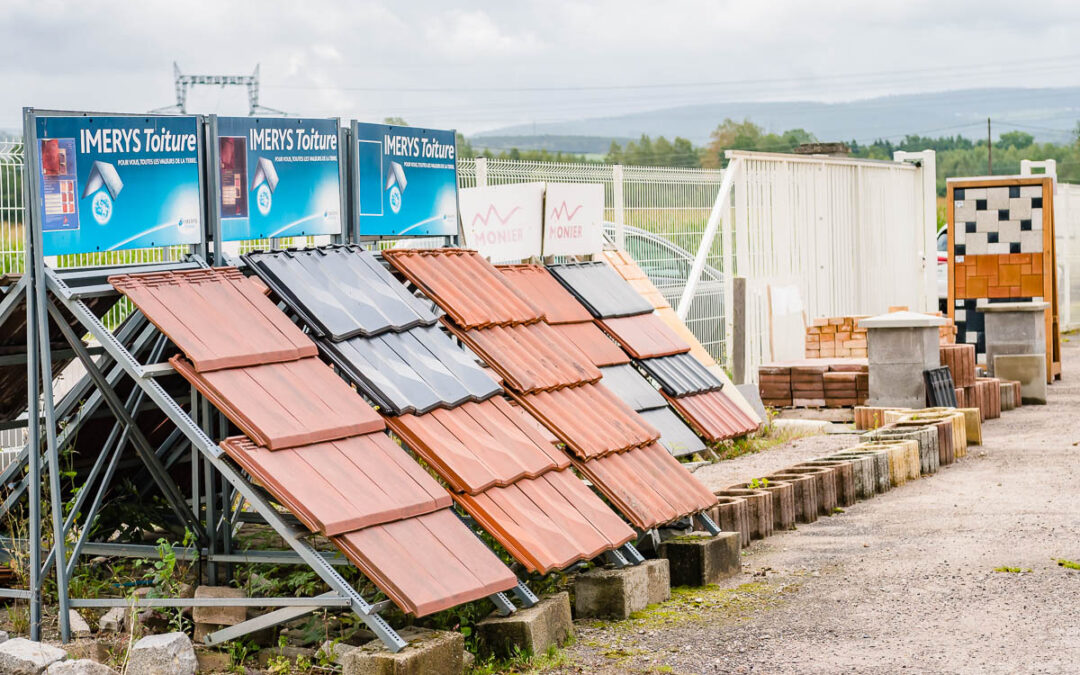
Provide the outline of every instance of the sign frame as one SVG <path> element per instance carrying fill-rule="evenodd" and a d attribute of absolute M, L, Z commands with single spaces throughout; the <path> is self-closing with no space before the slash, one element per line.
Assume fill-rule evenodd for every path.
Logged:
<path fill-rule="evenodd" d="M 188 246 L 188 253 L 205 256 L 207 250 L 206 233 L 207 216 L 205 176 L 203 170 L 206 160 L 205 138 L 202 130 L 205 125 L 205 115 L 181 115 L 41 109 L 27 107 L 23 109 L 24 179 L 24 202 L 26 206 L 27 224 L 32 230 L 37 243 L 36 248 L 47 257 L 93 253 L 102 253 L 102 251 L 71 251 L 63 253 L 53 253 L 45 251 L 41 194 L 41 159 L 37 127 L 38 119 L 55 117 L 88 118 L 152 118 L 173 119 L 192 118 L 196 125 L 196 158 L 199 211 L 198 241 L 179 245 Z M 131 250 L 163 248 L 170 244 L 159 246 L 125 248 L 116 250 Z"/>

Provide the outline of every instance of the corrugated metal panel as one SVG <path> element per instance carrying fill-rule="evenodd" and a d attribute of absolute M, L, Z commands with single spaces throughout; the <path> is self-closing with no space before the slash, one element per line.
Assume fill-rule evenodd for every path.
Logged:
<path fill-rule="evenodd" d="M 639 363 L 667 394 L 678 397 L 709 391 L 717 391 L 723 387 L 723 383 L 704 366 L 687 353 L 657 358 L 640 360 Z"/>
<path fill-rule="evenodd" d="M 479 329 L 461 330 L 447 322 L 448 328 L 503 377 L 508 386 L 520 392 L 543 391 L 600 380 L 600 370 L 584 361 L 582 354 L 551 327 L 544 323 L 487 327 Z"/>
<path fill-rule="evenodd" d="M 496 268 L 505 276 L 519 293 L 531 302 L 543 312 L 547 323 L 553 325 L 592 321 L 592 317 L 588 310 L 571 294 L 542 265 L 501 265 Z"/>
<path fill-rule="evenodd" d="M 147 317 L 185 353 L 199 372 L 290 360 L 318 354 L 314 344 L 259 291 L 258 287 L 233 268 L 220 268 L 109 277 L 109 282 L 139 307 Z"/>
<path fill-rule="evenodd" d="M 582 386 L 529 394 L 511 392 L 512 396 L 541 421 L 580 458 L 587 459 L 646 445 L 659 439 L 659 432 L 644 422 L 636 413 L 601 384 L 587 384 Z"/>
<path fill-rule="evenodd" d="M 721 391 L 714 391 L 705 393 L 676 398 L 668 397 L 669 402 L 695 429 L 698 433 L 711 442 L 715 442 L 745 435 L 756 430 L 759 425 L 753 420 Z"/>
<path fill-rule="evenodd" d="M 659 441 L 673 456 L 680 457 L 704 451 L 706 446 L 693 430 L 685 424 L 681 418 L 665 405 L 664 407 L 638 412 L 647 422 L 659 430 L 661 434 Z"/>
<path fill-rule="evenodd" d="M 421 413 L 440 407 L 451 407 L 467 401 L 480 401 L 500 393 L 502 389 L 476 362 L 475 357 L 459 348 L 438 326 L 422 326 L 399 333 L 385 333 L 373 338 L 357 337 L 341 342 L 319 341 L 319 346 L 343 373 L 382 407 L 390 414 Z"/>
<path fill-rule="evenodd" d="M 457 325 L 467 329 L 486 326 L 536 322 L 543 319 L 542 312 L 515 291 L 510 282 L 487 261 L 474 251 L 463 249 L 392 249 L 383 252 L 383 257 L 438 304 Z"/>
<path fill-rule="evenodd" d="M 632 409 L 639 412 L 647 409 L 662 408 L 667 407 L 667 402 L 657 389 L 631 365 L 623 365 L 601 368 L 603 385 L 616 395 Z"/>
<path fill-rule="evenodd" d="M 438 320 L 429 303 L 414 296 L 386 270 L 373 254 L 353 245 L 296 250 L 250 253 L 243 257 L 257 274 L 320 336 L 339 341 L 360 335 L 373 336 L 389 331 L 399 331 L 422 325 L 432 325 Z"/>
<path fill-rule="evenodd" d="M 569 466 L 569 461 L 564 453 L 555 448 L 545 436 L 502 398 L 494 398 L 482 403 L 467 403 L 451 410 L 436 410 L 428 414 L 388 417 L 387 422 L 393 431 L 442 476 L 454 490 L 475 494 L 494 486 L 507 486 L 523 478 L 537 477 L 550 470 Z"/>
<path fill-rule="evenodd" d="M 450 506 L 452 502 L 446 491 L 384 433 L 373 433 L 329 442 L 276 451 L 257 446 L 244 436 L 228 438 L 220 444 L 230 457 L 262 484 L 311 530 L 330 536 L 427 513 Z"/>
<path fill-rule="evenodd" d="M 576 460 L 575 465 L 638 529 L 650 529 L 688 515 L 711 507 L 716 501 L 715 496 L 697 479 L 693 476 L 658 443 L 646 447 L 582 462 Z"/>
<path fill-rule="evenodd" d="M 508 487 L 496 487 L 477 495 L 461 495 L 455 496 L 465 509 L 516 558 L 524 563 L 530 571 L 545 574 L 553 570 L 564 568 L 580 560 L 588 560 L 607 550 L 618 547 L 634 538 L 635 533 L 568 469 L 552 471 L 539 478 L 521 480 Z"/>
<path fill-rule="evenodd" d="M 447 508 L 426 515 L 371 527 L 330 538 L 352 562 L 402 609 L 417 616 L 423 616 L 513 588 L 518 581 L 511 571 Z"/>
<path fill-rule="evenodd" d="M 655 313 L 607 319 L 598 321 L 599 325 L 620 344 L 633 358 L 642 359 L 661 357 L 690 352 L 690 347 Z"/>
<path fill-rule="evenodd" d="M 548 266 L 549 271 L 587 308 L 594 317 L 603 319 L 649 313 L 653 311 L 651 303 L 640 295 L 613 269 L 601 260 L 596 262 L 572 263 Z"/>
<path fill-rule="evenodd" d="M 339 377 L 331 369 L 316 358 L 199 373 L 195 371 L 187 360 L 178 355 L 169 360 L 175 369 L 218 407 L 229 419 L 258 444 L 276 450 L 343 438 L 347 436 L 380 431 L 385 428 L 382 418 Z"/>
<path fill-rule="evenodd" d="M 606 336 L 593 322 L 566 324 L 557 325 L 550 327 L 581 351 L 587 362 L 599 367 L 630 363 L 631 359 L 622 349 L 619 345 Z"/>

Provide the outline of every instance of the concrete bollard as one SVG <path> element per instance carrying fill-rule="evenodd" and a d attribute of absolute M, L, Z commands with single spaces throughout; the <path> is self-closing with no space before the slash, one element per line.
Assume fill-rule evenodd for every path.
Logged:
<path fill-rule="evenodd" d="M 751 539 L 762 539 L 771 535 L 773 531 L 773 509 L 772 496 L 768 491 L 733 488 L 728 488 L 716 493 L 718 496 L 741 497 L 746 500 L 747 505 Z"/>
<path fill-rule="evenodd" d="M 730 487 L 734 489 L 758 489 L 767 491 L 772 495 L 773 511 L 773 530 L 784 530 L 795 529 L 795 489 L 791 484 L 784 482 L 777 482 L 764 479 L 766 484 L 752 488 L 750 483 L 742 483 Z"/>
<path fill-rule="evenodd" d="M 818 519 L 819 509 L 819 499 L 817 491 L 817 480 L 815 476 L 805 474 L 780 472 L 765 477 L 771 482 L 782 482 L 790 484 L 793 489 L 796 523 L 812 523 Z"/>
<path fill-rule="evenodd" d="M 724 531 L 738 532 L 740 536 L 740 544 L 743 548 L 751 544 L 749 515 L 749 508 L 745 499 L 741 497 L 717 495 L 718 500 L 712 511 L 714 522 Z"/>

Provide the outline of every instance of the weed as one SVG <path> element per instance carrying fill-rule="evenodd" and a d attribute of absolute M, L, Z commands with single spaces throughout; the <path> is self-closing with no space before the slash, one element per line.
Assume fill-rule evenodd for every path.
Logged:
<path fill-rule="evenodd" d="M 748 489 L 763 489 L 768 488 L 769 484 L 769 479 L 764 477 L 760 478 L 755 478 L 751 480 L 748 484 Z"/>
<path fill-rule="evenodd" d="M 1057 559 L 1056 561 L 1058 565 L 1064 568 L 1074 570 L 1080 570 L 1080 563 L 1075 562 L 1067 559 L 1061 558 L 1063 559 Z"/>
<path fill-rule="evenodd" d="M 1025 568 L 1006 566 L 1002 566 L 994 568 L 993 572 L 1010 573 L 1016 574 L 1019 573 L 1029 573 L 1033 571 L 1029 568 Z"/>
<path fill-rule="evenodd" d="M 228 649 L 231 669 L 239 673 L 245 672 L 244 664 L 258 651 L 258 646 L 251 642 L 242 640 L 238 640 L 228 643 Z"/>
<path fill-rule="evenodd" d="M 844 509 L 840 507 L 834 507 L 832 511 L 833 515 L 834 514 L 846 513 Z"/>

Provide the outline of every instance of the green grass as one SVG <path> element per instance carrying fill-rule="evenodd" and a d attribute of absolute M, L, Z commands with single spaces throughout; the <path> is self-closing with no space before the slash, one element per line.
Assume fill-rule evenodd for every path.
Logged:
<path fill-rule="evenodd" d="M 994 572 L 1017 574 L 1022 573 L 1030 573 L 1033 571 L 1029 568 L 1025 568 L 1006 566 L 1002 566 L 994 568 Z"/>
<path fill-rule="evenodd" d="M 1062 558 L 1056 560 L 1057 564 L 1062 567 L 1066 569 L 1075 570 L 1080 570 L 1080 563 L 1075 562 L 1067 559 Z"/>

